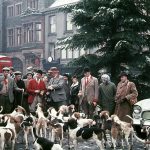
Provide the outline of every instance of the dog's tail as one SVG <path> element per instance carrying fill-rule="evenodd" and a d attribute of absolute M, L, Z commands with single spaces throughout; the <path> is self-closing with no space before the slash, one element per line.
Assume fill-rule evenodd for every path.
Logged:
<path fill-rule="evenodd" d="M 35 138 L 39 138 L 38 137 L 36 133 L 36 128 L 34 126 L 33 131 Z"/>

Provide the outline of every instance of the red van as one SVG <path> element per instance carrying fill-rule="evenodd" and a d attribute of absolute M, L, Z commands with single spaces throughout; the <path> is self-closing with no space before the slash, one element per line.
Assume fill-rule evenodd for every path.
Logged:
<path fill-rule="evenodd" d="M 14 64 L 12 64 L 12 59 L 10 57 L 2 55 L 0 55 L 0 73 L 2 73 L 2 69 L 5 67 L 10 67 Z"/>

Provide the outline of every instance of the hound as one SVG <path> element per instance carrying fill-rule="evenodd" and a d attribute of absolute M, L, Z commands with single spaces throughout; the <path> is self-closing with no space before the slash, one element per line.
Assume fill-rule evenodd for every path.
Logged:
<path fill-rule="evenodd" d="M 133 137 L 134 130 L 131 124 L 132 123 L 126 123 L 128 122 L 121 121 L 117 115 L 111 115 L 111 118 L 113 122 L 113 125 L 111 131 L 112 139 L 113 147 L 116 148 L 116 141 L 118 137 L 119 133 L 125 136 L 125 139 L 128 147 L 130 147 L 128 139 L 131 134 Z M 123 137 L 122 140 L 122 147 L 124 147 L 123 141 Z"/>
<path fill-rule="evenodd" d="M 34 127 L 33 129 L 34 135 L 36 139 L 33 143 L 36 148 L 36 150 L 42 150 L 40 149 L 45 150 L 63 150 L 61 146 L 59 144 L 55 144 L 55 143 L 50 141 L 47 139 L 42 137 L 38 137 L 36 133 L 36 129 Z"/>
<path fill-rule="evenodd" d="M 87 140 L 92 138 L 95 142 L 96 140 L 96 143 L 100 149 L 100 150 L 104 150 L 103 139 L 103 137 L 106 141 L 105 131 L 99 128 L 95 127 L 86 128 L 82 128 L 78 127 L 78 124 L 76 119 L 72 118 L 70 118 L 66 124 L 65 126 L 68 126 L 69 131 L 69 135 L 70 139 L 73 143 L 74 145 L 74 149 L 77 150 L 77 144 L 79 139 Z"/>

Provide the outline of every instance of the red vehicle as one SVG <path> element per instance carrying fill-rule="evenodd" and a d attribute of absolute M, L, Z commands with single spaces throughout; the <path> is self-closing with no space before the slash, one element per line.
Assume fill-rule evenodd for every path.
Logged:
<path fill-rule="evenodd" d="M 12 64 L 12 59 L 10 57 L 2 55 L 0 55 L 0 73 L 1 73 L 3 68 L 6 67 L 10 67 L 14 64 Z"/>

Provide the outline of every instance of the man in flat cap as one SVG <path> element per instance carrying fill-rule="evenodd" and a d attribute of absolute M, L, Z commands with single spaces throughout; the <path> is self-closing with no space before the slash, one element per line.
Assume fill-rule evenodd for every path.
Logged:
<path fill-rule="evenodd" d="M 128 115 L 132 116 L 132 106 L 136 101 L 137 103 L 137 100 L 138 92 L 134 83 L 129 81 L 128 78 L 128 73 L 126 72 L 121 72 L 119 76 L 120 80 L 120 81 L 117 86 L 117 90 L 115 98 L 116 103 L 115 114 L 117 114 L 119 118 L 123 121 L 125 121 L 130 123 L 131 121 L 132 120 L 127 117 L 125 116 Z"/>
<path fill-rule="evenodd" d="M 16 71 L 14 74 L 15 76 L 14 80 L 18 87 L 22 89 L 24 89 L 25 92 L 25 84 L 23 80 L 22 79 L 22 73 L 20 71 Z M 14 93 L 15 97 L 15 102 L 14 103 L 15 109 L 18 105 L 23 106 L 23 99 L 24 101 L 23 97 L 23 93 L 19 91 L 15 91 Z"/>
<path fill-rule="evenodd" d="M 94 117 L 93 116 L 93 113 L 97 104 L 98 98 L 98 79 L 95 77 L 91 75 L 91 72 L 89 67 L 85 67 L 83 71 L 84 72 L 84 76 L 81 80 L 80 89 L 78 95 L 80 99 L 80 104 L 82 107 L 83 112 L 90 118 Z"/>
<path fill-rule="evenodd" d="M 11 70 L 7 67 L 5 67 L 2 69 L 3 73 L 3 77 L 0 78 L 0 106 L 3 106 L 3 113 L 10 113 L 12 111 L 14 100 L 14 90 L 21 91 L 23 91 L 23 89 L 17 87 L 16 83 L 15 83 L 14 79 L 12 79 L 9 75 L 9 71 Z"/>
<path fill-rule="evenodd" d="M 14 68 L 12 66 L 8 68 L 10 69 L 9 73 L 9 76 L 13 78 L 15 77 L 14 72 Z"/>
<path fill-rule="evenodd" d="M 49 93 L 50 93 L 49 95 L 50 97 L 48 98 L 52 101 L 49 102 L 49 105 L 54 107 L 57 111 L 61 105 L 66 105 L 67 103 L 66 94 L 65 90 L 63 86 L 64 84 L 64 80 L 63 76 L 59 74 L 59 71 L 57 67 L 51 67 L 49 71 L 51 75 L 52 78 L 50 80 L 47 88 Z"/>
<path fill-rule="evenodd" d="M 35 112 L 35 108 L 38 102 L 39 103 L 43 103 L 43 98 L 44 94 L 46 91 L 46 86 L 43 80 L 42 79 L 42 72 L 43 74 L 42 70 L 37 70 L 35 75 L 35 79 L 34 77 L 33 79 L 29 80 L 29 83 L 27 89 L 28 95 L 29 93 L 28 100 L 30 111 L 31 112 Z"/>

